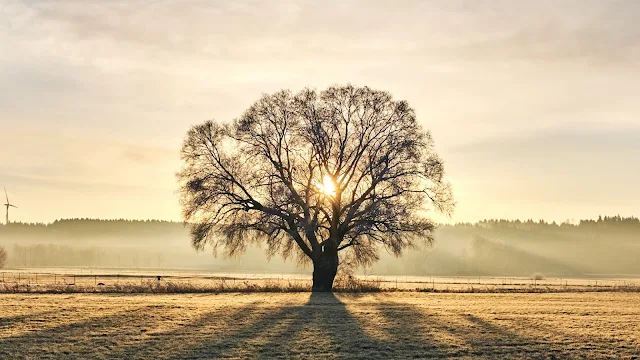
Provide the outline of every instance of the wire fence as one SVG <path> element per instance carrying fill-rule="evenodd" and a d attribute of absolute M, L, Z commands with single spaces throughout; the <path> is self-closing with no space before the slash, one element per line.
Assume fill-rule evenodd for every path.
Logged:
<path fill-rule="evenodd" d="M 311 277 L 294 274 L 235 274 L 168 272 L 162 271 L 96 272 L 84 270 L 53 271 L 47 272 L 11 270 L 0 273 L 0 284 L 7 286 L 21 286 L 34 289 L 61 286 L 75 286 L 84 288 L 135 285 L 146 286 L 168 284 L 186 287 L 213 288 L 256 288 L 267 284 L 292 288 L 311 287 Z M 358 281 L 374 285 L 384 290 L 450 291 L 495 290 L 549 289 L 551 291 L 593 290 L 604 291 L 608 289 L 640 288 L 640 278 L 597 278 L 545 277 L 538 276 L 526 277 L 507 277 L 435 276 L 431 277 L 401 276 L 356 276 Z"/>

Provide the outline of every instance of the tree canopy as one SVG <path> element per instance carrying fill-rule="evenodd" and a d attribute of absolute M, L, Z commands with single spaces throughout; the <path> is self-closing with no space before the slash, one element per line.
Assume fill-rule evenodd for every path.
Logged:
<path fill-rule="evenodd" d="M 435 152 L 431 134 L 420 126 L 413 110 L 406 101 L 395 101 L 388 92 L 348 85 L 331 87 L 321 92 L 306 89 L 296 94 L 286 91 L 264 96 L 250 107 L 242 116 L 229 123 L 209 121 L 191 128 L 186 136 L 181 153 L 184 167 L 178 174 L 184 219 L 191 225 L 192 244 L 201 249 L 209 242 L 215 248 L 223 246 L 230 255 L 243 251 L 250 242 L 266 241 L 270 254 L 299 255 L 299 260 L 309 259 L 314 262 L 325 253 L 335 254 L 345 251 L 348 258 L 359 265 L 366 265 L 377 259 L 380 245 L 397 255 L 418 241 L 431 242 L 434 224 L 428 217 L 433 210 L 450 214 L 454 205 L 450 184 L 444 180 L 444 164 Z"/>

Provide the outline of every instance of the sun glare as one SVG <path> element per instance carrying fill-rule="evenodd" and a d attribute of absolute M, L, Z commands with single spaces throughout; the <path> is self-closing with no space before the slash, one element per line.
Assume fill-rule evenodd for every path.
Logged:
<path fill-rule="evenodd" d="M 323 181 L 322 184 L 318 184 L 318 187 L 320 191 L 326 195 L 333 196 L 335 196 L 336 193 L 335 184 L 333 180 L 330 176 L 326 175 L 323 177 Z"/>

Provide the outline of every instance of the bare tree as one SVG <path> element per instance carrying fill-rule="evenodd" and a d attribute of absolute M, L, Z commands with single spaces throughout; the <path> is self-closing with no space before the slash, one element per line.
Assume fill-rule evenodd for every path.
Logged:
<path fill-rule="evenodd" d="M 0 269 L 4 268 L 4 267 L 6 264 L 8 256 L 7 251 L 3 248 L 5 247 L 0 247 Z"/>
<path fill-rule="evenodd" d="M 223 246 L 230 257 L 241 252 L 252 242 L 266 242 L 269 256 L 280 253 L 286 258 L 292 255 L 313 263 L 313 291 L 331 291 L 339 262 L 339 255 L 359 265 L 368 265 L 377 260 L 379 247 L 385 247 L 398 257 L 407 248 L 420 241 L 430 243 L 433 239 L 434 223 L 427 218 L 429 210 L 449 213 L 454 207 L 449 184 L 443 180 L 443 163 L 434 151 L 431 135 L 418 124 L 413 109 L 404 101 L 394 101 L 388 92 L 348 85 L 331 87 L 322 92 L 306 89 L 294 95 L 287 90 L 264 96 L 237 119 L 227 125 L 209 121 L 189 129 L 181 153 L 184 168 L 178 173 L 184 221 L 191 226 L 192 245 L 201 250 L 209 243 L 216 249 Z"/>

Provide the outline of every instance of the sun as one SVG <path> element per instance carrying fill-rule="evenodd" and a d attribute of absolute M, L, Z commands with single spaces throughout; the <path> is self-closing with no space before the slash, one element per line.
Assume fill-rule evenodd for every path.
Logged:
<path fill-rule="evenodd" d="M 326 195 L 331 196 L 335 196 L 336 192 L 335 184 L 333 180 L 329 175 L 325 175 L 321 184 L 316 185 L 320 191 Z"/>

